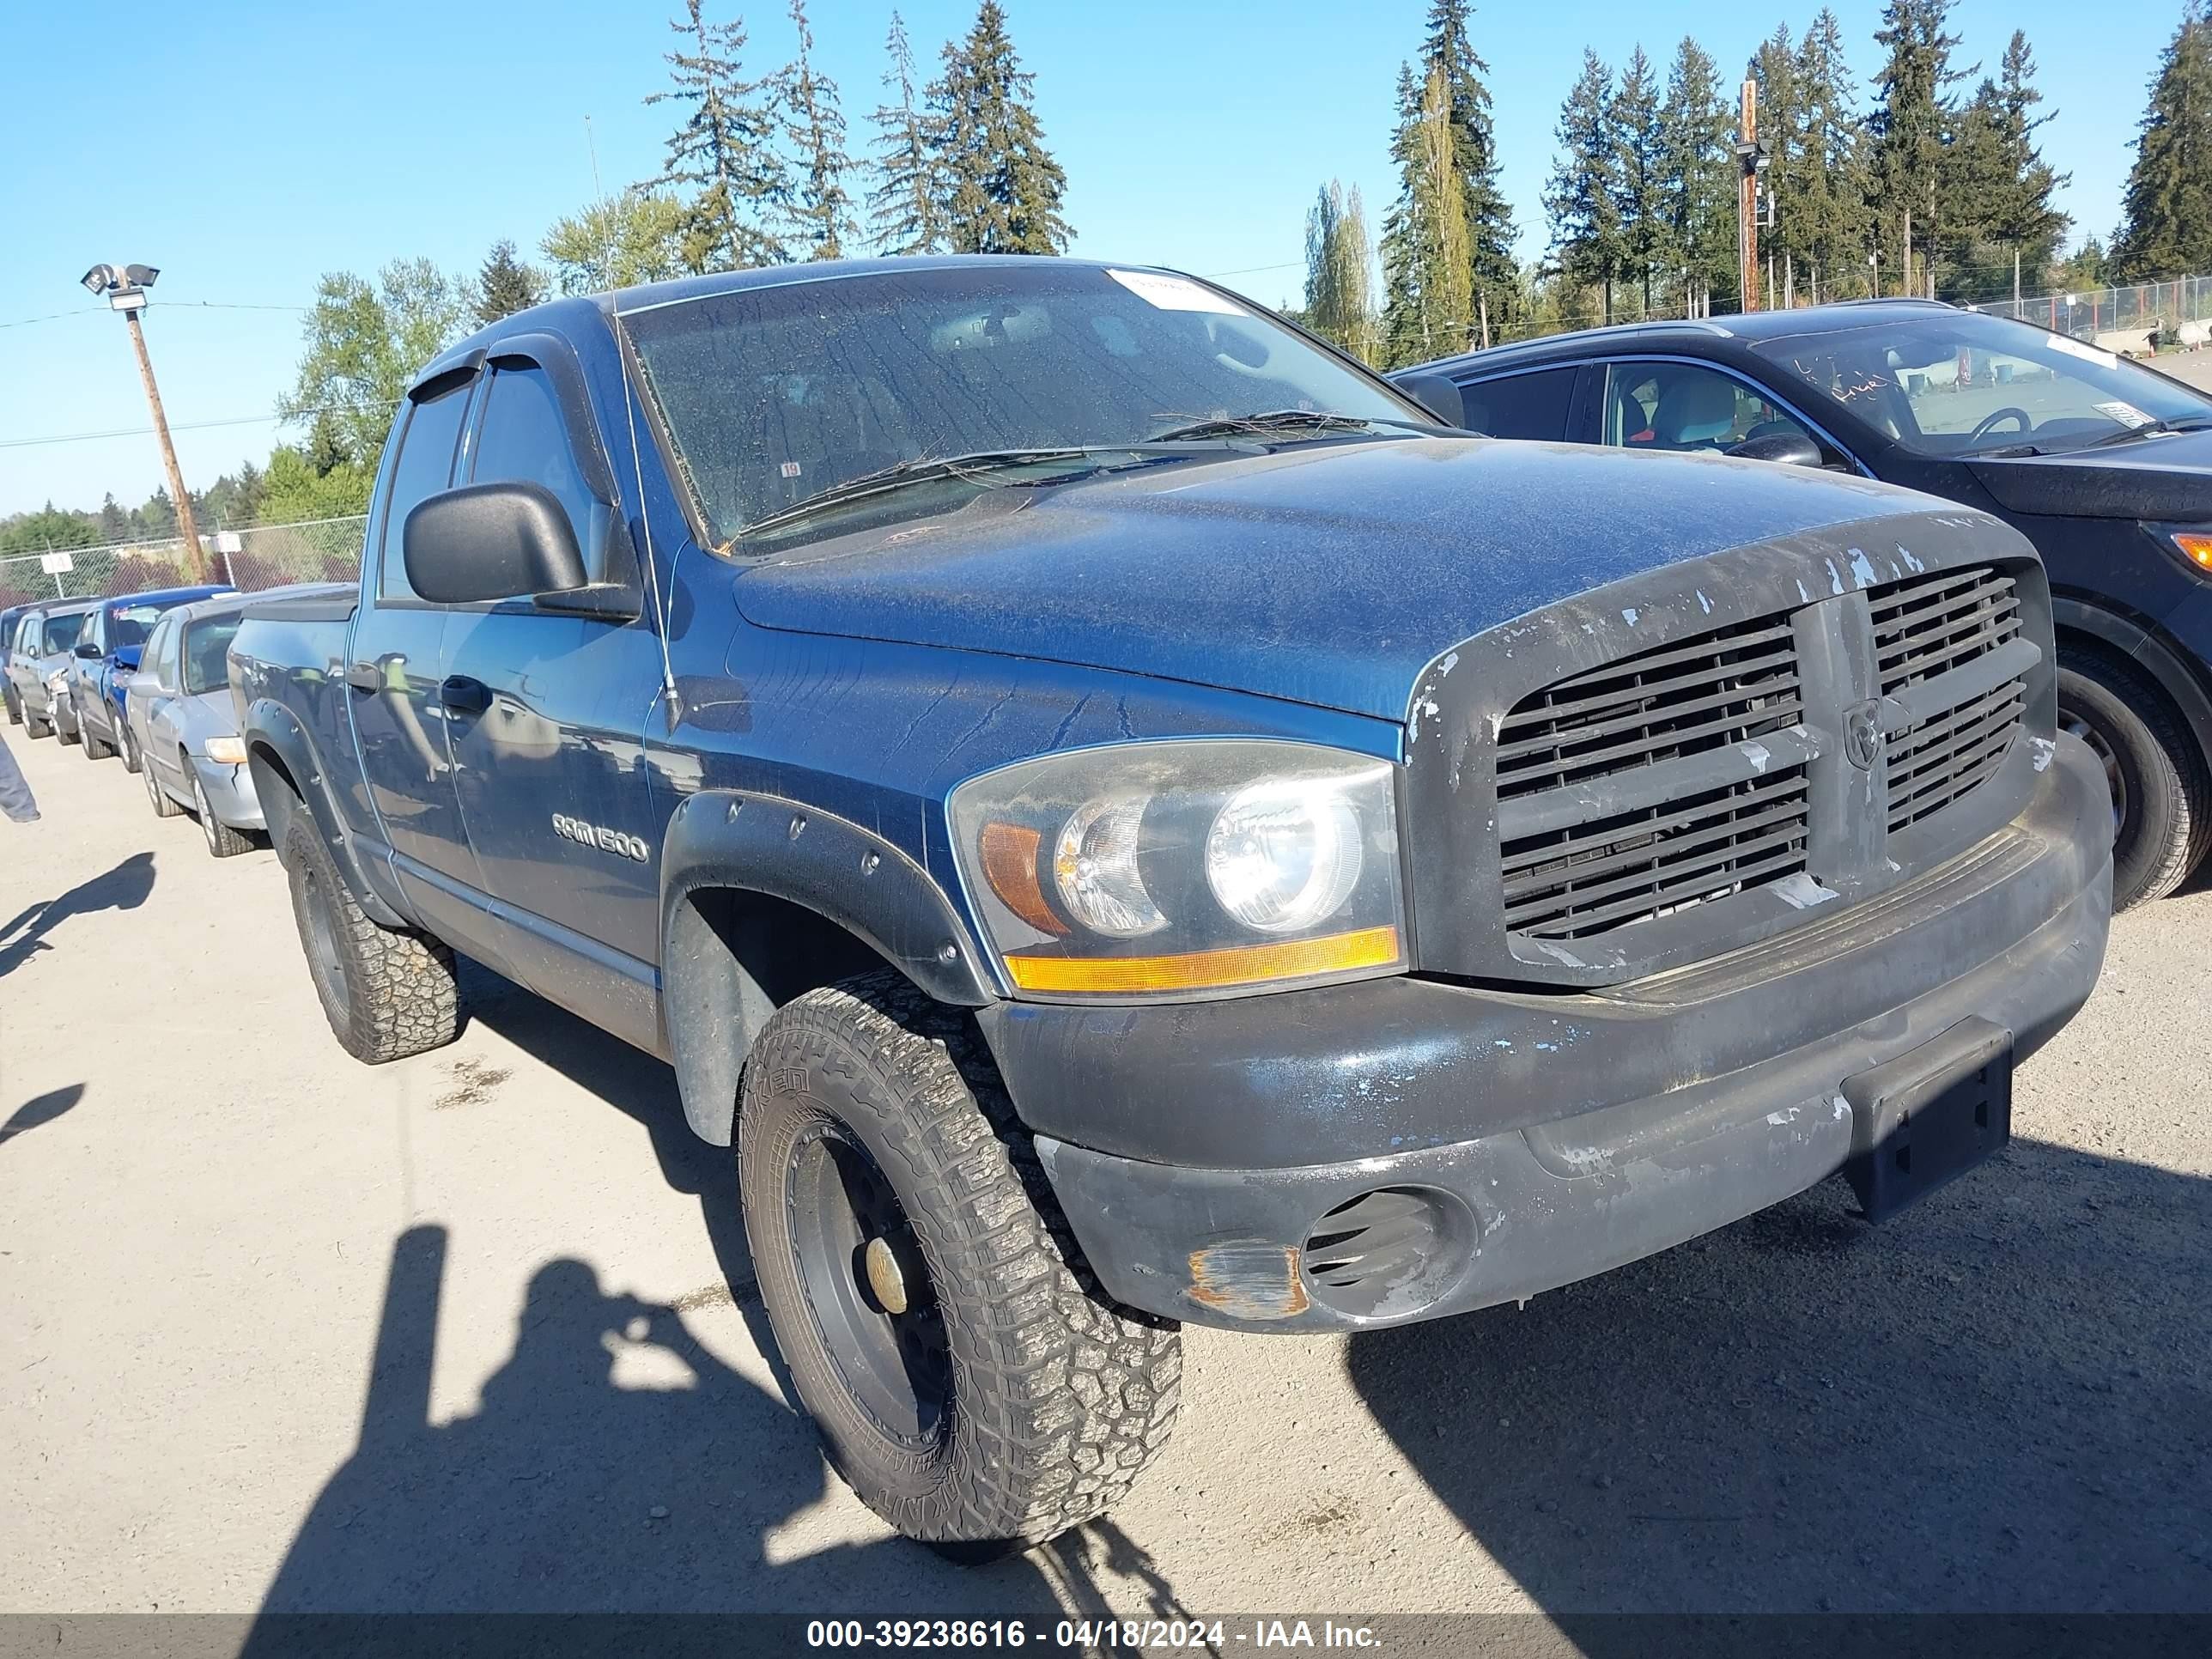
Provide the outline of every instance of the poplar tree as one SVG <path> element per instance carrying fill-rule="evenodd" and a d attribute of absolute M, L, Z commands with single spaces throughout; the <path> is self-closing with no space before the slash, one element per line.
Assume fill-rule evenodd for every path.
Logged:
<path fill-rule="evenodd" d="M 702 0 L 687 0 L 687 16 L 670 26 L 690 47 L 665 53 L 672 85 L 645 98 L 647 105 L 674 101 L 685 113 L 666 145 L 666 166 L 647 186 L 674 185 L 689 190 L 683 246 L 684 263 L 695 272 L 782 263 L 790 256 L 775 226 L 791 194 L 781 159 L 775 149 L 776 121 L 765 96 L 775 90 L 770 82 L 745 79 L 742 58 L 748 38 L 741 18 L 710 24 L 704 17 Z"/>
<path fill-rule="evenodd" d="M 793 241 L 801 256 L 811 261 L 845 258 L 848 241 L 859 234 L 852 200 L 844 183 L 852 166 L 845 147 L 847 131 L 836 82 L 816 68 L 812 60 L 813 38 L 803 0 L 791 0 L 789 11 L 797 38 L 797 55 L 781 76 L 777 100 L 785 140 L 798 161 L 797 176 L 787 209 Z"/>
<path fill-rule="evenodd" d="M 1493 327 L 1511 320 L 1520 306 L 1520 270 L 1515 252 L 1516 236 L 1512 213 L 1501 185 L 1491 100 L 1486 80 L 1490 69 L 1473 46 L 1470 21 L 1473 9 L 1467 0 L 1431 0 L 1421 58 L 1424 84 L 1428 69 L 1441 67 L 1447 82 L 1454 166 L 1462 183 L 1470 252 L 1472 289 L 1485 301 Z"/>
<path fill-rule="evenodd" d="M 2160 60 L 2136 139 L 2136 153 L 2124 193 L 2122 224 L 2109 254 L 2110 270 L 2118 281 L 2154 279 L 2212 269 L 2212 28 L 2203 0 L 2192 0 Z"/>
<path fill-rule="evenodd" d="M 1372 361 L 1376 351 L 1375 326 L 1370 283 L 1370 251 L 1364 209 L 1357 185 L 1348 192 L 1334 179 L 1321 188 L 1308 216 L 1306 243 L 1307 269 L 1304 307 L 1304 325 L 1364 361 Z"/>
<path fill-rule="evenodd" d="M 1856 112 L 1856 95 L 1844 52 L 1840 24 L 1832 11 L 1824 8 L 1809 24 L 1797 48 L 1794 76 L 1800 112 L 1799 140 L 1802 161 L 1796 198 L 1791 204 L 1793 247 L 1806 259 L 1815 301 L 1860 291 L 1859 273 L 1866 265 L 1868 179 L 1863 146 L 1863 126 Z"/>
<path fill-rule="evenodd" d="M 1602 285 L 1602 320 L 1613 321 L 1613 287 L 1624 265 L 1626 251 L 1619 208 L 1620 186 L 1616 143 L 1612 118 L 1612 75 L 1594 51 L 1585 50 L 1583 70 L 1563 104 L 1557 129 L 1559 153 L 1544 193 L 1558 271 L 1569 283 L 1579 288 Z"/>
<path fill-rule="evenodd" d="M 1398 88 L 1400 123 L 1393 141 L 1393 157 L 1400 171 L 1400 193 L 1386 217 L 1382 245 L 1386 297 L 1382 328 L 1384 359 L 1394 367 L 1462 350 L 1470 338 L 1474 295 L 1471 240 L 1465 213 L 1465 194 L 1456 169 L 1449 81 L 1442 65 L 1430 65 L 1425 79 L 1417 80 L 1411 65 L 1401 64 Z"/>
<path fill-rule="evenodd" d="M 945 185 L 942 210 L 947 243 L 953 252 L 1055 254 L 1064 251 L 1073 234 L 1062 214 L 1066 175 L 1047 149 L 1032 100 L 1035 76 L 1021 69 L 998 0 L 981 0 L 975 21 L 965 40 L 944 49 L 942 74 L 928 90 L 933 135 Z"/>
<path fill-rule="evenodd" d="M 1784 283 L 1794 268 L 1794 257 L 1802 251 L 1796 237 L 1802 228 L 1796 210 L 1805 190 L 1806 161 L 1801 135 L 1802 112 L 1796 80 L 1796 51 L 1786 24 L 1779 24 L 1750 58 L 1747 71 L 1755 88 L 1756 135 L 1768 148 L 1768 166 L 1761 185 L 1773 209 L 1773 228 L 1761 228 L 1761 249 L 1768 266 L 1783 265 L 1776 278 L 1776 301 L 1783 302 Z"/>
<path fill-rule="evenodd" d="M 1662 98 L 1656 73 L 1639 43 L 1625 67 L 1608 112 L 1615 146 L 1616 210 L 1620 222 L 1624 270 L 1640 282 L 1644 315 L 1654 313 L 1656 276 L 1671 263 L 1668 216 L 1666 210 L 1666 137 L 1662 119 Z"/>
<path fill-rule="evenodd" d="M 1734 296 L 1736 288 L 1735 112 L 1713 60 L 1694 40 L 1686 37 L 1680 44 L 1668 76 L 1667 99 L 1662 111 L 1662 195 L 1668 228 L 1668 248 L 1680 274 L 1686 306 L 1695 313 L 1707 309 L 1713 295 Z"/>
<path fill-rule="evenodd" d="M 927 120 L 917 104 L 915 61 L 902 16 L 894 10 L 886 46 L 890 62 L 881 84 L 896 94 L 896 101 L 878 106 L 871 118 L 876 129 L 876 167 L 880 182 L 868 197 L 870 234 L 879 252 L 896 256 L 940 252 L 946 240 L 941 203 L 946 192 L 938 154 Z"/>

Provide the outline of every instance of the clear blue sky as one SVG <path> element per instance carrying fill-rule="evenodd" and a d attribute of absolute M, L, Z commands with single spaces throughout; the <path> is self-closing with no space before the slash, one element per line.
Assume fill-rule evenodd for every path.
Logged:
<path fill-rule="evenodd" d="M 0 330 L 0 511 L 143 500 L 161 477 L 122 322 L 88 302 L 76 279 L 90 264 L 139 260 L 163 270 L 147 330 L 173 424 L 266 416 L 298 356 L 298 312 L 194 307 L 302 307 L 319 274 L 417 254 L 467 270 L 501 236 L 532 251 L 547 224 L 592 196 L 586 115 L 610 190 L 655 172 L 671 112 L 640 101 L 659 84 L 669 0 L 541 0 L 528 8 L 396 0 L 373 7 L 205 0 L 191 6 L 11 5 L 0 36 L 0 325 L 64 311 L 82 313 Z M 1374 225 L 1393 191 L 1386 149 L 1397 65 L 1419 43 L 1426 0 L 1254 5 L 1006 0 L 1048 140 L 1066 170 L 1077 252 L 1216 273 L 1271 304 L 1297 292 L 1304 210 L 1328 177 L 1361 186 Z M 1505 185 L 1532 256 L 1543 239 L 1540 200 L 1558 107 L 1588 43 L 1616 64 L 1638 40 L 1662 65 L 1684 33 L 1694 33 L 1731 76 L 1778 20 L 1800 30 L 1816 8 L 1597 2 L 1567 7 L 1492 4 L 1476 13 L 1478 46 L 1489 62 Z M 2082 228 L 2110 235 L 2148 77 L 2179 17 L 2178 3 L 2100 9 L 2093 18 L 2045 0 L 1962 0 L 1954 15 L 1965 62 L 1994 63 L 2014 26 L 2029 32 L 2054 123 L 2044 131 L 2047 155 L 2074 179 L 2061 202 Z M 839 82 L 857 141 L 879 95 L 889 0 L 813 0 L 819 62 Z M 268 421 L 178 432 L 186 478 L 198 489 L 243 459 L 261 459 L 279 433 Z M 902 0 L 923 67 L 973 18 L 973 0 Z M 757 72 L 785 60 L 792 30 L 780 2 L 744 6 Z M 1876 3 L 1838 3 L 1861 93 L 1875 64 Z M 120 430 L 127 435 L 26 446 L 22 439 Z"/>

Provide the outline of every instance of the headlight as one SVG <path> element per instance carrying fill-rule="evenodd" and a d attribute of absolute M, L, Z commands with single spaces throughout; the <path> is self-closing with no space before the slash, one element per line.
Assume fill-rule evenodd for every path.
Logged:
<path fill-rule="evenodd" d="M 208 740 L 205 751 L 208 760 L 224 764 L 244 764 L 248 757 L 241 738 L 235 736 L 216 736 Z"/>
<path fill-rule="evenodd" d="M 1370 757 L 1285 742 L 1223 738 L 1126 744 L 1027 760 L 970 780 L 954 789 L 949 805 L 962 877 L 1016 990 L 1038 997 L 1186 996 L 1395 972 L 1405 966 L 1403 908 L 1392 765 Z"/>

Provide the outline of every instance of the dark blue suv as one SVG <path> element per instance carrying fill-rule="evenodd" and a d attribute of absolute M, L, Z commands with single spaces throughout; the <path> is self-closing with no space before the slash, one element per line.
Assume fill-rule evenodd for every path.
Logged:
<path fill-rule="evenodd" d="M 428 364 L 398 413 L 372 501 L 358 593 L 252 606 L 228 659 L 240 729 L 319 1000 L 340 1042 L 372 1063 L 432 1048 L 459 1030 L 458 950 L 672 1063 L 690 1127 L 734 1152 L 751 1267 L 795 1389 L 843 1475 L 899 1529 L 965 1553 L 1048 1537 L 1110 1505 L 1164 1447 L 1178 1405 L 1180 1322 L 1268 1333 L 1359 1330 L 1518 1300 L 1674 1244 L 1841 1173 L 1876 1218 L 1971 1167 L 2007 1139 L 2012 1070 L 2072 1016 L 2100 971 L 2111 898 L 2110 797 L 2090 750 L 2058 730 L 2051 594 L 2034 550 L 1996 518 L 1856 477 L 1472 439 L 1249 301 L 1170 270 L 1010 257 L 786 266 L 562 301 L 508 317 Z"/>

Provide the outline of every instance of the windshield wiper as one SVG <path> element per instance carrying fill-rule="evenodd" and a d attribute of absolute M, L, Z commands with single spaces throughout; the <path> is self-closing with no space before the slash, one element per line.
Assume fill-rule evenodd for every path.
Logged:
<path fill-rule="evenodd" d="M 849 478 L 743 526 L 738 536 L 750 537 L 780 528 L 832 507 L 921 483 L 951 478 L 981 480 L 988 475 L 1009 470 L 1065 462 L 1069 466 L 1030 482 L 1039 483 L 1066 482 L 1073 476 L 1085 476 L 1121 465 L 1185 458 L 1207 450 L 1190 444 L 1145 444 L 1030 448 L 977 452 L 939 458 L 914 458 Z"/>
<path fill-rule="evenodd" d="M 1224 416 L 1196 421 L 1149 434 L 1148 442 L 1238 435 L 1267 437 L 1300 434 L 1316 435 L 1342 432 L 1365 432 L 1382 426 L 1416 433 L 1445 433 L 1453 430 L 1438 425 L 1383 417 L 1359 417 L 1329 411 L 1285 409 L 1239 416 Z"/>
<path fill-rule="evenodd" d="M 2139 427 L 2127 428 L 2093 441 L 2083 447 L 2094 448 L 2156 434 L 2204 430 L 2212 428 L 2212 417 L 2198 416 L 2157 420 Z"/>

